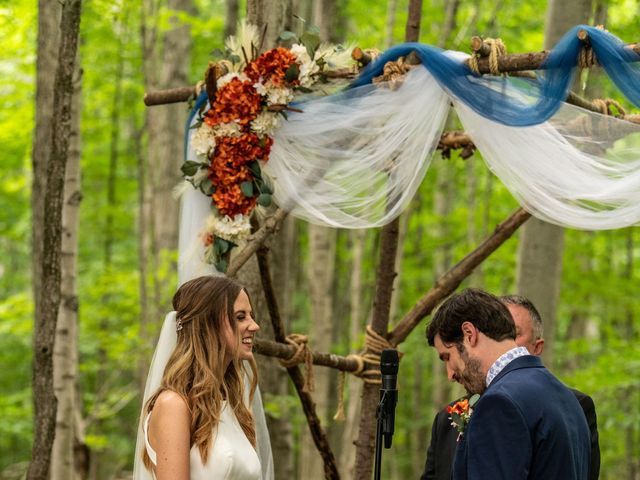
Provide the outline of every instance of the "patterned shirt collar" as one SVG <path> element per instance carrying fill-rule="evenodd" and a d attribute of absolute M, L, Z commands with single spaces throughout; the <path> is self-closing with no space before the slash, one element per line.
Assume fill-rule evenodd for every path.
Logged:
<path fill-rule="evenodd" d="M 506 352 L 502 355 L 493 363 L 488 372 L 486 378 L 486 382 L 487 388 L 498 374 L 510 363 L 517 358 L 527 355 L 530 355 L 529 351 L 524 347 L 520 346 L 512 349 Z"/>

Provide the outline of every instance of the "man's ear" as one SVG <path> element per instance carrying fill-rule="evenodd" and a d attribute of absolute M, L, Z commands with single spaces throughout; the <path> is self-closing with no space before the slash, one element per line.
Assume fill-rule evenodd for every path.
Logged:
<path fill-rule="evenodd" d="M 478 331 L 476 327 L 469 321 L 464 321 L 461 327 L 463 334 L 463 342 L 468 342 L 471 347 L 475 346 L 478 340 Z"/>
<path fill-rule="evenodd" d="M 539 339 L 534 342 L 533 349 L 533 355 L 539 356 L 542 355 L 544 348 L 544 339 Z"/>

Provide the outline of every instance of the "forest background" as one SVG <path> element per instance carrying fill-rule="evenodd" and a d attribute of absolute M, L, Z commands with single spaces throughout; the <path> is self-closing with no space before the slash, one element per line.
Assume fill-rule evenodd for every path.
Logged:
<path fill-rule="evenodd" d="M 78 266 L 63 303 L 73 316 L 55 350 L 72 364 L 74 396 L 71 426 L 76 478 L 109 479 L 130 477 L 142 386 L 153 346 L 176 284 L 177 202 L 170 193 L 178 181 L 187 104 L 146 108 L 142 101 L 145 90 L 192 85 L 202 77 L 213 49 L 221 47 L 249 6 L 235 0 L 135 0 L 121 1 L 93 0 L 83 4 L 77 74 L 75 78 L 77 117 L 69 164 L 78 212 L 76 248 L 64 251 Z M 602 457 L 601 479 L 639 479 L 640 475 L 640 307 L 635 301 L 640 249 L 637 228 L 598 232 L 564 230 L 531 221 L 480 266 L 462 286 L 481 286 L 497 294 L 521 292 L 533 298 L 544 315 L 546 345 L 545 362 L 564 382 L 591 395 L 597 407 Z M 42 147 L 33 133 L 40 102 L 36 102 L 36 63 L 43 69 L 43 52 L 55 46 L 55 36 L 38 40 L 38 28 L 43 29 L 42 9 L 59 2 L 0 1 L 0 142 L 4 153 L 0 173 L 0 479 L 21 478 L 30 459 L 33 436 L 32 364 L 34 312 L 33 285 L 39 280 L 32 267 L 43 253 L 31 250 L 32 226 L 42 214 L 35 200 L 43 180 L 32 164 L 35 149 Z M 371 316 L 380 231 L 340 231 L 314 226 L 289 218 L 271 245 L 276 285 L 288 331 L 310 332 L 312 348 L 344 355 L 362 347 L 364 327 Z M 515 200 L 485 166 L 478 152 L 466 160 L 453 150 L 447 159 L 438 152 L 421 188 L 401 220 L 396 286 L 391 309 L 391 324 L 405 314 L 440 275 L 472 249 L 518 206 Z M 421 42 L 467 52 L 470 36 L 501 37 L 511 52 L 538 51 L 549 44 L 553 12 L 563 10 L 582 20 L 560 19 L 568 27 L 553 34 L 557 38 L 575 23 L 601 24 L 628 43 L 640 40 L 640 2 L 636 0 L 528 0 L 425 0 L 422 9 Z M 423 468 L 433 414 L 461 392 L 449 385 L 433 351 L 425 344 L 424 323 L 401 345 L 400 390 L 394 447 L 384 453 L 385 478 L 418 478 Z M 272 1 L 271 10 L 287 7 L 295 16 L 287 28 L 298 32 L 317 24 L 324 39 L 382 49 L 403 41 L 408 0 L 370 1 L 366 0 Z M 322 465 L 309 439 L 305 419 L 296 396 L 278 364 L 259 356 L 278 478 L 321 478 Z M 338 400 L 338 373 L 316 366 L 316 400 L 344 479 L 352 476 L 360 380 L 350 379 L 346 388 L 347 418 L 343 423 L 332 420 Z M 584 96 L 621 99 L 620 94 L 596 74 L 583 73 L 576 88 Z M 54 27 L 60 12 L 50 14 Z M 447 128 L 459 128 L 452 117 Z"/>

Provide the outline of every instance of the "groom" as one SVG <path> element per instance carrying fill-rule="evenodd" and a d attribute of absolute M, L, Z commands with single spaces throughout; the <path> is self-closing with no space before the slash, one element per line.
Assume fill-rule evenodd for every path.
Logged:
<path fill-rule="evenodd" d="M 456 451 L 453 474 L 454 480 L 471 479 L 536 479 L 584 480 L 588 474 L 590 447 L 589 432 L 584 415 L 574 395 L 543 367 L 539 359 L 515 343 L 515 326 L 506 306 L 496 297 L 478 289 L 468 289 L 451 297 L 440 306 L 427 330 L 428 343 L 435 347 L 446 366 L 449 380 L 460 382 L 469 392 L 482 394 L 474 409 L 471 419 Z"/>

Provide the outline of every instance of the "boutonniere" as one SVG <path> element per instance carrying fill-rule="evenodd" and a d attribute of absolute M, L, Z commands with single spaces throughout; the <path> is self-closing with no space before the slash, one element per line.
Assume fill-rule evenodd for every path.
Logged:
<path fill-rule="evenodd" d="M 461 436 L 464 434 L 473 412 L 473 407 L 480 397 L 478 394 L 473 394 L 470 398 L 459 401 L 454 404 L 447 407 L 447 412 L 449 415 L 451 420 L 451 424 L 459 433 L 457 441 L 459 441 Z"/>

